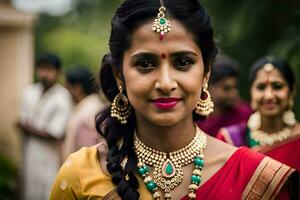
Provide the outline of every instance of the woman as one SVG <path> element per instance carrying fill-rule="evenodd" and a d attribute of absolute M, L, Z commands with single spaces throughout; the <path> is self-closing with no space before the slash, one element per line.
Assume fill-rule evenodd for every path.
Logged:
<path fill-rule="evenodd" d="M 292 71 L 289 65 L 284 61 L 280 59 L 272 57 L 265 57 L 258 60 L 251 69 L 250 79 L 251 83 L 251 101 L 252 107 L 256 112 L 251 115 L 246 126 L 245 124 L 234 125 L 221 129 L 217 137 L 222 140 L 237 146 L 241 146 L 243 145 L 251 147 L 277 160 L 300 170 L 300 161 L 299 157 L 300 153 L 300 124 L 296 122 L 294 114 L 292 111 L 293 103 L 293 99 L 295 95 L 295 79 Z"/>
<path fill-rule="evenodd" d="M 294 184 L 285 184 L 293 182 L 294 170 L 289 167 L 260 154 L 255 153 L 245 148 L 238 149 L 206 135 L 194 125 L 194 119 L 209 114 L 212 110 L 213 104 L 210 99 L 207 90 L 210 66 L 217 52 L 213 37 L 210 20 L 206 12 L 197 0 L 157 1 L 159 0 L 125 0 L 117 10 L 112 20 L 112 30 L 109 44 L 111 53 L 106 56 L 100 73 L 103 91 L 112 103 L 111 107 L 102 112 L 97 118 L 98 131 L 102 133 L 107 142 L 93 147 L 85 148 L 70 156 L 62 167 L 54 184 L 50 199 L 124 199 L 128 200 L 145 199 L 221 199 L 225 196 L 231 199 L 248 199 L 253 197 L 269 199 L 279 198 L 284 199 L 289 199 L 289 191 Z M 259 187 L 251 187 L 260 183 L 263 177 L 268 179 Z"/>

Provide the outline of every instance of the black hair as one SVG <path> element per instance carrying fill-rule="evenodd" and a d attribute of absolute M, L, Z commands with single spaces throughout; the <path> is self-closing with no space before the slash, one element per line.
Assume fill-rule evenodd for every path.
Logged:
<path fill-rule="evenodd" d="M 67 71 L 65 76 L 68 83 L 74 86 L 75 85 L 80 84 L 85 94 L 88 95 L 92 94 L 97 92 L 97 86 L 95 82 L 95 78 L 93 74 L 86 66 L 78 65 L 74 67 L 76 68 Z"/>
<path fill-rule="evenodd" d="M 112 102 L 115 96 L 119 93 L 116 81 L 113 75 L 113 71 L 122 74 L 123 56 L 125 51 L 130 48 L 132 36 L 133 32 L 141 25 L 149 20 L 154 20 L 157 15 L 160 4 L 160 0 L 125 0 L 116 11 L 111 23 L 111 34 L 109 42 L 110 52 L 103 57 L 100 73 L 101 87 L 108 100 Z M 107 161 L 107 168 L 112 177 L 112 181 L 117 187 L 118 193 L 122 199 L 129 199 L 134 200 L 139 199 L 138 186 L 138 181 L 134 174 L 137 168 L 137 158 L 133 148 L 134 130 L 136 126 L 134 111 L 130 116 L 126 124 L 121 124 L 117 119 L 110 116 L 110 107 L 106 107 L 96 118 L 96 126 L 99 133 L 104 136 L 107 142 L 109 151 Z M 204 8 L 200 4 L 198 0 L 165 0 L 164 5 L 166 9 L 168 19 L 174 19 L 181 23 L 193 36 L 195 42 L 201 50 L 204 64 L 204 70 L 206 74 L 210 70 L 210 66 L 218 51 L 213 38 L 213 32 L 209 16 Z M 124 168 L 120 165 L 125 156 L 128 159 Z M 123 92 L 126 96 L 126 91 Z"/>
<path fill-rule="evenodd" d="M 37 68 L 47 65 L 48 66 L 52 66 L 58 70 L 60 70 L 62 65 L 61 62 L 61 60 L 56 54 L 47 52 L 42 52 L 44 53 L 41 53 L 38 57 L 36 61 L 36 64 Z"/>
<path fill-rule="evenodd" d="M 210 81 L 209 79 L 210 84 L 215 84 L 229 77 L 234 77 L 238 79 L 239 77 L 239 71 L 240 67 L 238 63 L 235 60 L 228 56 L 223 55 L 221 56 L 217 56 L 213 63 L 212 62 Z"/>
<path fill-rule="evenodd" d="M 287 82 L 288 84 L 289 90 L 290 92 L 294 91 L 295 87 L 295 78 L 292 70 L 288 62 L 283 59 L 277 57 L 271 56 L 266 56 L 259 59 L 254 63 L 250 69 L 250 85 L 252 85 L 256 78 L 257 74 L 258 71 L 263 68 L 265 64 L 269 63 L 273 65 L 275 68 L 279 70 L 279 71 Z"/>

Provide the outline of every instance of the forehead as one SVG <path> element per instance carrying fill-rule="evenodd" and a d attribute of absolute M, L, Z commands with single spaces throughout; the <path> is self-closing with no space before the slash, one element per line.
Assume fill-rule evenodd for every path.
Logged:
<path fill-rule="evenodd" d="M 230 77 L 226 77 L 219 81 L 214 84 L 212 84 L 212 86 L 215 85 L 221 86 L 228 85 L 235 85 L 239 82 L 238 81 L 237 77 L 233 76 L 228 76 Z"/>
<path fill-rule="evenodd" d="M 260 69 L 257 73 L 256 78 L 254 82 L 264 82 L 268 80 L 270 82 L 282 82 L 287 83 L 287 82 L 281 73 L 277 68 L 275 68 L 271 71 L 267 72 L 266 70 L 262 69 Z"/>
<path fill-rule="evenodd" d="M 153 20 L 149 20 L 138 28 L 133 32 L 131 45 L 127 52 L 134 52 L 138 50 L 144 51 L 154 51 L 158 53 L 168 53 L 168 51 L 187 50 L 192 50 L 201 55 L 201 50 L 195 42 L 192 34 L 186 30 L 184 26 L 176 20 L 170 20 L 171 26 L 171 31 L 165 34 L 164 40 L 160 40 L 159 33 L 153 31 L 152 26 Z"/>
<path fill-rule="evenodd" d="M 56 67 L 50 64 L 39 64 L 41 65 L 37 66 L 38 71 L 39 69 L 46 70 L 55 70 L 56 72 L 57 68 Z"/>

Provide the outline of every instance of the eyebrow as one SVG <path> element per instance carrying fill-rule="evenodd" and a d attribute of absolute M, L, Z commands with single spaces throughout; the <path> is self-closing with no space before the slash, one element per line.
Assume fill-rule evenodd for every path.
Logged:
<path fill-rule="evenodd" d="M 136 58 L 145 57 L 156 58 L 160 57 L 157 54 L 149 52 L 139 52 L 135 53 L 130 57 L 134 59 Z M 177 52 L 171 53 L 171 57 L 177 57 L 189 55 L 195 56 L 199 56 L 198 54 L 193 51 L 181 51 Z"/>
<path fill-rule="evenodd" d="M 146 52 L 138 52 L 134 54 L 130 57 L 133 59 L 141 58 L 142 57 L 146 57 L 154 59 L 158 57 L 158 56 L 152 53 Z"/>

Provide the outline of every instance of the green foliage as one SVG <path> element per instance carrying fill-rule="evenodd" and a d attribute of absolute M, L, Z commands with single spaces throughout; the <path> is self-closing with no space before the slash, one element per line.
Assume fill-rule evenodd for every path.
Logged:
<path fill-rule="evenodd" d="M 107 48 L 106 41 L 102 40 L 94 35 L 87 35 L 83 32 L 79 32 L 79 30 L 73 30 L 70 28 L 61 27 L 61 28 L 45 33 L 43 37 L 43 46 L 46 46 L 48 50 L 58 53 L 61 57 L 64 62 L 65 69 L 69 69 L 75 64 L 82 64 L 89 65 L 95 72 L 99 67 L 101 52 L 106 52 Z"/>
<path fill-rule="evenodd" d="M 98 71 L 102 57 L 108 50 L 108 41 L 110 26 L 110 20 L 116 7 L 120 4 L 120 0 L 108 1 L 91 0 L 87 1 L 78 1 L 78 3 L 74 10 L 64 16 L 58 17 L 52 17 L 48 15 L 41 15 L 36 28 L 36 52 L 51 51 L 56 53 L 63 59 L 64 69 L 69 69 L 73 67 L 77 64 L 89 65 L 94 72 Z"/>
<path fill-rule="evenodd" d="M 16 199 L 16 190 L 17 186 L 16 182 L 17 176 L 17 170 L 10 160 L 2 155 L 0 155 L 0 199 L 11 200 Z"/>
<path fill-rule="evenodd" d="M 263 0 L 259 1 L 245 0 L 202 0 L 203 3 L 212 17 L 215 35 L 222 52 L 234 58 L 241 64 L 242 68 L 240 87 L 242 96 L 249 99 L 248 85 L 249 67 L 260 57 L 271 54 L 277 56 L 287 59 L 292 66 L 300 83 L 300 44 L 299 40 L 300 30 L 299 0 Z M 77 5 L 71 12 L 64 16 L 60 17 L 41 16 L 36 31 L 37 38 L 36 45 L 37 53 L 46 50 L 51 50 L 59 53 L 62 57 L 66 67 L 69 68 L 78 63 L 85 64 L 89 64 L 94 71 L 98 70 L 102 55 L 107 52 L 108 39 L 110 28 L 110 20 L 117 6 L 120 4 L 121 0 L 92 0 L 86 1 L 82 0 L 78 0 Z M 298 117 L 300 117 L 300 105 L 296 107 Z M 300 102 L 299 90 L 295 102 Z"/>

